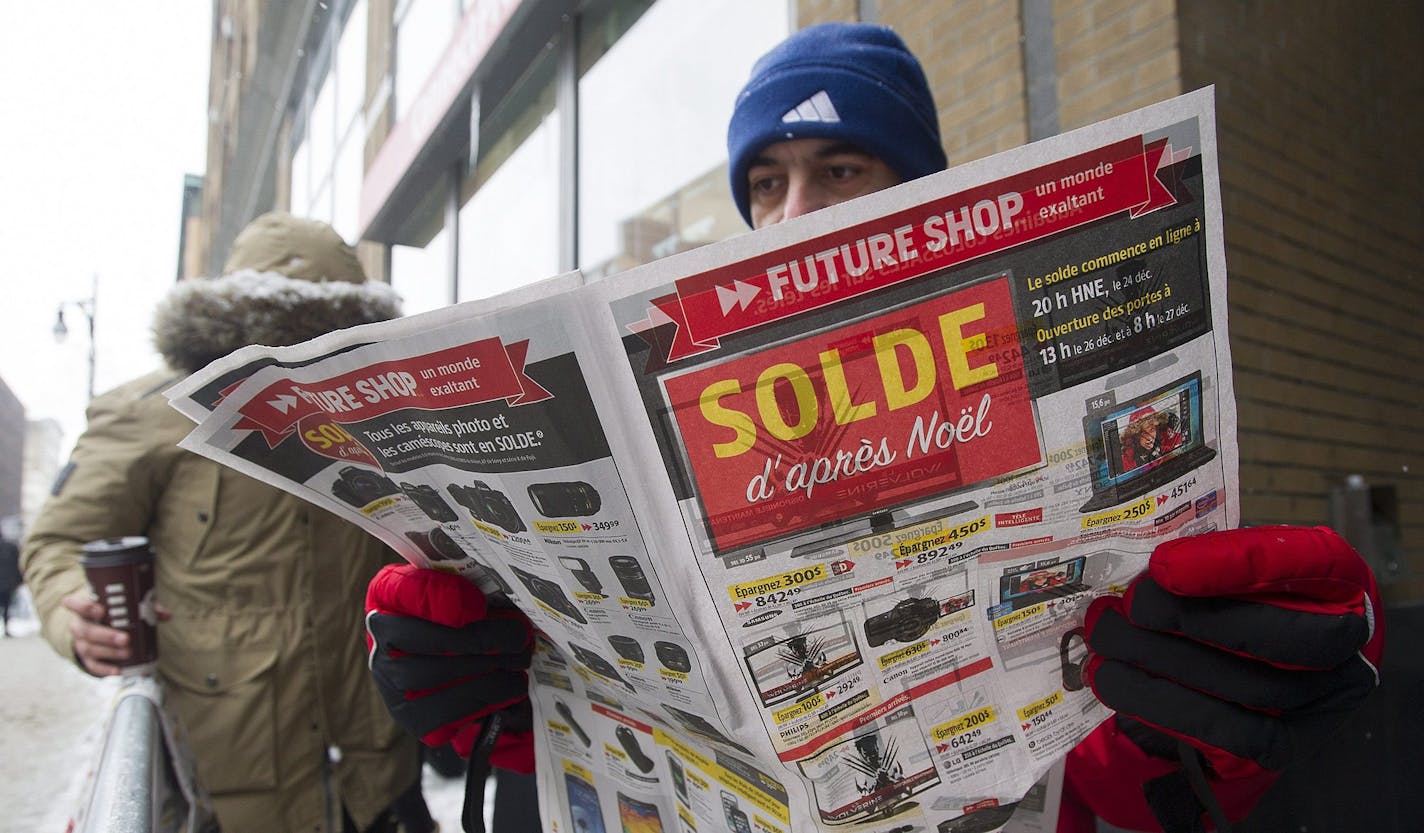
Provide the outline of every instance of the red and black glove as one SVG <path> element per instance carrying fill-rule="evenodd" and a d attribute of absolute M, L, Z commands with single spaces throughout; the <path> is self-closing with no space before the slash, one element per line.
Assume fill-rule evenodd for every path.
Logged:
<path fill-rule="evenodd" d="M 488 716 L 500 713 L 502 726 L 488 759 L 492 765 L 529 774 L 534 764 L 527 675 L 533 642 L 533 627 L 517 608 L 492 605 L 478 588 L 458 575 L 403 564 L 386 566 L 368 584 L 366 624 L 370 671 L 395 721 L 430 746 L 452 745 L 461 756 L 468 757 Z"/>
<path fill-rule="evenodd" d="M 1348 544 L 1330 529 L 1275 526 L 1218 532 L 1164 542 L 1153 552 L 1147 572 L 1137 578 L 1122 597 L 1100 597 L 1088 609 L 1084 628 L 1092 655 L 1084 671 L 1086 680 L 1101 701 L 1118 713 L 1116 724 L 1099 732 L 1124 735 L 1150 755 L 1166 757 L 1182 742 L 1195 749 L 1206 765 L 1203 774 L 1230 817 L 1241 818 L 1284 766 L 1317 747 L 1377 687 L 1384 632 L 1377 588 L 1368 566 Z"/>

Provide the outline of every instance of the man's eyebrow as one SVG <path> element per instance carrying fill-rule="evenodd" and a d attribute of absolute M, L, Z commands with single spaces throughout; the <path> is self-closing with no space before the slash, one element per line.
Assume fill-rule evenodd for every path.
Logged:
<path fill-rule="evenodd" d="M 815 156 L 820 159 L 845 154 L 862 156 L 868 158 L 875 158 L 875 155 L 858 145 L 847 142 L 838 142 L 822 147 L 816 151 Z"/>
<path fill-rule="evenodd" d="M 853 155 L 876 160 L 876 155 L 853 143 L 847 142 L 836 142 L 819 148 L 814 155 L 818 159 L 823 159 L 841 155 Z M 748 165 L 748 170 L 761 166 L 780 167 L 784 163 L 765 155 L 757 155 L 751 159 Z"/>

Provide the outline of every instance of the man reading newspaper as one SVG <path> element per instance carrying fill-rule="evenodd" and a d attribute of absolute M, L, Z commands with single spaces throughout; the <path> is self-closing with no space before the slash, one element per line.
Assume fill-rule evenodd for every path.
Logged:
<path fill-rule="evenodd" d="M 1132 830 L 1198 830 L 1208 823 L 1219 830 L 1244 817 L 1282 769 L 1314 747 L 1375 688 L 1384 633 L 1375 581 L 1363 561 L 1340 537 L 1325 528 L 1267 527 L 1216 532 L 1164 542 L 1124 595 L 1099 598 L 1087 612 L 1084 635 L 1091 654 L 1081 674 L 1100 700 L 1117 713 L 1069 753 L 1058 831 L 1092 831 L 1095 817 Z M 935 107 L 921 66 L 889 28 L 860 24 L 822 24 L 797 32 L 760 60 L 737 101 L 728 132 L 731 186 L 738 209 L 754 229 L 775 224 L 946 168 Z M 457 576 L 402 565 L 389 567 L 370 585 L 367 608 L 375 675 L 397 719 L 431 744 L 451 740 L 467 751 L 489 719 L 524 700 L 520 687 L 531 640 L 518 612 L 487 607 L 480 592 Z M 534 757 L 529 733 L 506 732 L 494 747 L 493 765 L 531 771 Z M 800 108 L 811 108 L 816 118 L 786 119 Z"/>

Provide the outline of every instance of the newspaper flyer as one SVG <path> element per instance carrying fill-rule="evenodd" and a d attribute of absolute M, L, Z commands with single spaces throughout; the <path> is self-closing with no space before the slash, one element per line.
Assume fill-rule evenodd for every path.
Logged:
<path fill-rule="evenodd" d="M 551 831 L 952 831 L 1053 829 L 1064 754 L 1109 714 L 1083 684 L 1082 612 L 1095 596 L 1122 591 L 1163 539 L 1237 525 L 1236 448 L 1212 97 L 1208 89 L 585 286 L 575 273 L 502 298 L 337 333 L 294 348 L 240 350 L 173 391 L 174 404 L 201 423 L 183 445 L 353 519 L 416 564 L 463 574 L 518 604 L 541 630 L 531 674 L 543 825 Z"/>

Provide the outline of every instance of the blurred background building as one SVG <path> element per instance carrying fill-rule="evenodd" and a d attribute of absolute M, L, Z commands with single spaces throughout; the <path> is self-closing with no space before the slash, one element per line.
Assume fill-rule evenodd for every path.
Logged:
<path fill-rule="evenodd" d="M 869 20 L 893 26 L 923 60 L 937 98 L 950 163 L 969 161 L 1213 83 L 1216 93 L 1240 434 L 1243 517 L 1249 523 L 1333 523 L 1371 559 L 1392 597 L 1424 600 L 1424 465 L 1409 465 L 1424 452 L 1420 364 L 1400 358 L 1424 355 L 1424 341 L 1413 320 L 1424 304 L 1424 209 L 1421 205 L 1424 61 L 1413 40 L 1424 28 L 1424 8 L 1409 0 L 1385 0 L 1365 6 L 1286 0 L 1154 0 L 509 0 L 214 0 L 209 155 L 199 223 L 184 227 L 186 274 L 218 272 L 232 238 L 252 217 L 275 207 L 326 220 L 359 245 L 369 273 L 393 283 L 412 312 L 495 294 L 576 267 L 597 277 L 744 231 L 725 184 L 724 131 L 733 98 L 756 57 L 795 28 L 826 20 Z"/>
<path fill-rule="evenodd" d="M 828 20 L 866 20 L 892 25 L 922 59 L 940 107 L 940 123 L 951 164 L 973 160 L 1208 85 L 1215 85 L 1245 523 L 1332 524 L 1370 559 L 1392 604 L 1424 603 L 1424 434 L 1414 425 L 1424 413 L 1424 338 L 1415 320 L 1424 308 L 1424 160 L 1424 51 L 1424 5 L 1408 0 L 1354 4 L 1308 0 L 472 0 L 214 0 L 208 161 L 198 222 L 189 229 L 180 260 L 216 274 L 233 237 L 253 216 L 276 207 L 329 221 L 358 246 L 369 273 L 393 284 L 412 312 L 483 297 L 577 267 L 596 277 L 745 231 L 725 184 L 724 135 L 732 100 L 756 57 L 797 27 Z M 1314 812 L 1343 814 L 1343 829 L 1402 829 L 1354 804 Z M 1402 772 L 1421 771 L 1418 737 L 1385 753 Z M 1314 807 L 1334 799 L 1319 784 L 1303 782 L 1285 791 Z"/>
<path fill-rule="evenodd" d="M 22 481 L 23 475 L 26 425 L 25 408 L 4 380 L 0 378 L 0 518 L 20 515 L 22 506 Z"/>
<path fill-rule="evenodd" d="M 49 495 L 59 470 L 62 450 L 61 445 L 64 435 L 60 422 L 51 418 L 27 420 L 25 428 L 21 490 L 21 516 L 26 529 Z"/>

